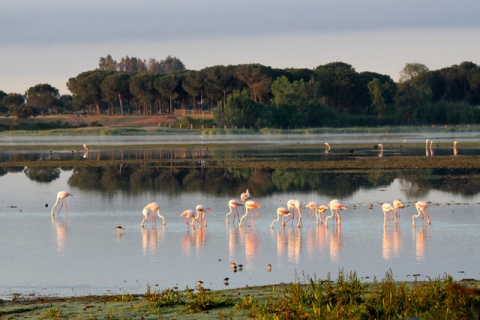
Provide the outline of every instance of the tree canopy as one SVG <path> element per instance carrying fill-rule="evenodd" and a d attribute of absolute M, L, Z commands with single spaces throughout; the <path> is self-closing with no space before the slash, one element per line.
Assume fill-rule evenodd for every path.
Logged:
<path fill-rule="evenodd" d="M 114 115 L 136 114 L 149 115 L 164 114 L 173 115 L 178 110 L 194 113 L 213 112 L 217 125 L 240 126 L 265 126 L 291 128 L 329 126 L 420 124 L 480 123 L 480 66 L 468 61 L 438 70 L 429 70 L 424 64 L 408 62 L 400 72 L 400 80 L 397 84 L 387 75 L 371 72 L 358 72 L 349 64 L 342 62 L 333 62 L 318 66 L 312 69 L 296 68 L 279 69 L 259 64 L 223 65 L 211 66 L 198 71 L 186 69 L 184 64 L 177 58 L 170 56 L 161 61 L 151 58 L 147 60 L 125 56 L 118 62 L 108 55 L 100 58 L 98 69 L 82 72 L 68 80 L 67 87 L 72 94 L 70 98 L 59 96 L 58 90 L 45 83 L 30 87 L 24 95 L 0 92 L 0 111 L 15 114 L 14 110 L 20 110 L 27 116 L 29 107 L 33 115 L 50 111 L 68 112 L 87 109 L 89 113 Z"/>

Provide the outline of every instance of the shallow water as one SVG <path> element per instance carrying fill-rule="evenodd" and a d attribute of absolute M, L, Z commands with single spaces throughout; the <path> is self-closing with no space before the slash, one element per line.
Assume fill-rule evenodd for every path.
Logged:
<path fill-rule="evenodd" d="M 290 199 L 299 199 L 304 206 L 309 200 L 326 205 L 334 196 L 315 187 L 291 187 L 283 190 L 275 188 L 266 193 L 250 190 L 254 200 L 263 205 L 253 227 L 225 225 L 228 199 L 239 198 L 239 194 L 229 194 L 230 186 L 223 186 L 222 192 L 213 193 L 202 187 L 176 192 L 163 192 L 159 188 L 106 190 L 101 188 L 83 188 L 72 186 L 69 180 L 74 172 L 62 169 L 58 178 L 48 183 L 31 181 L 24 172 L 10 172 L 0 177 L 0 298 L 9 298 L 14 293 L 31 293 L 63 296 L 111 293 L 144 293 L 148 285 L 158 290 L 177 286 L 181 289 L 195 287 L 196 280 L 203 280 L 205 288 L 218 289 L 225 288 L 223 278 L 229 277 L 229 288 L 304 280 L 305 276 L 325 278 L 330 274 L 335 280 L 339 270 L 356 271 L 358 276 L 368 281 L 382 277 L 391 268 L 396 280 L 411 280 L 442 276 L 446 273 L 459 280 L 465 278 L 479 278 L 480 252 L 480 197 L 478 193 L 450 192 L 432 187 L 414 193 L 420 187 L 402 176 L 382 184 L 356 188 L 341 194 L 340 200 L 349 209 L 342 212 L 343 224 L 316 225 L 307 221 L 307 209 L 303 209 L 304 226 L 299 229 L 289 224 L 283 230 L 278 222 L 272 231 L 269 227 L 276 215 L 276 208 L 282 206 Z M 191 230 L 179 216 L 186 209 L 193 209 L 199 202 L 211 208 L 207 215 L 208 228 Z M 381 203 L 401 198 L 407 205 L 401 212 L 401 218 L 397 228 L 391 223 L 384 229 Z M 164 227 L 157 217 L 155 226 L 148 220 L 144 229 L 140 228 L 142 207 L 152 201 L 158 202 L 167 222 Z M 412 215 L 416 213 L 414 206 L 416 200 L 431 201 L 433 206 L 428 209 L 433 224 L 427 225 L 418 218 L 416 227 L 412 227 Z M 50 212 L 58 190 L 67 190 L 74 195 L 67 198 L 68 216 L 64 208 L 52 218 Z M 244 265 L 243 269 L 235 272 L 230 268 L 230 262 Z M 332 190 L 342 188 L 340 182 L 330 181 Z M 115 225 L 122 225 L 126 230 L 118 234 Z"/>

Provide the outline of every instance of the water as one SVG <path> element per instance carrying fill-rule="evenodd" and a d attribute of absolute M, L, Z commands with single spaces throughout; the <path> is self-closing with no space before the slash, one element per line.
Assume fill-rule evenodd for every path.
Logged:
<path fill-rule="evenodd" d="M 479 277 L 480 251 L 478 244 L 480 240 L 480 197 L 477 191 L 449 190 L 434 180 L 420 186 L 409 176 L 399 175 L 377 184 L 368 182 L 370 177 L 341 176 L 328 181 L 328 185 L 275 187 L 275 178 L 250 190 L 254 200 L 261 204 L 260 217 L 251 228 L 225 224 L 225 215 L 228 211 L 228 200 L 240 198 L 240 191 L 253 184 L 212 186 L 212 183 L 164 189 L 150 181 L 141 186 L 108 187 L 104 179 L 87 184 L 74 184 L 72 178 L 82 174 L 68 168 L 61 168 L 58 177 L 46 183 L 29 179 L 25 173 L 9 171 L 0 177 L 0 298 L 11 298 L 14 293 L 60 296 L 113 293 L 145 293 L 148 284 L 156 291 L 177 286 L 181 289 L 194 288 L 197 280 L 203 280 L 205 288 L 218 289 L 225 288 L 223 278 L 229 277 L 229 288 L 304 280 L 306 276 L 324 278 L 330 274 L 334 280 L 340 270 L 354 271 L 367 282 L 381 277 L 391 268 L 396 280 L 408 280 L 433 278 L 448 274 L 458 280 Z M 326 205 L 334 196 L 349 208 L 342 212 L 343 224 L 316 225 L 306 220 L 307 209 L 303 209 L 304 225 L 301 230 L 288 224 L 283 230 L 278 222 L 271 230 L 269 225 L 276 217 L 276 207 L 285 206 L 289 199 L 299 199 L 304 206 L 309 200 Z M 211 208 L 207 215 L 208 228 L 191 230 L 180 215 L 185 209 L 193 209 L 199 202 Z M 384 229 L 381 203 L 401 199 L 406 204 L 397 227 L 391 223 Z M 155 226 L 150 220 L 140 229 L 142 208 L 151 201 L 157 201 L 166 220 L 165 227 L 157 217 Z M 416 227 L 412 227 L 412 215 L 416 213 L 414 206 L 416 200 L 432 201 L 429 211 L 433 224 L 427 225 L 418 218 Z M 68 216 L 64 208 L 52 218 L 50 212 L 58 190 L 67 190 L 74 195 L 67 198 Z M 230 268 L 230 261 L 245 266 L 236 272 Z M 119 224 L 126 230 L 120 233 L 114 228 Z"/>

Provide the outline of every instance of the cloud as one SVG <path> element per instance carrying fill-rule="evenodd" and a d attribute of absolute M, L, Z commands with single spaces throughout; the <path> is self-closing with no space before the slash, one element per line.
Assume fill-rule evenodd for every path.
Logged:
<path fill-rule="evenodd" d="M 147 0 L 89 0 L 75 1 L 53 0 L 4 0 L 0 14 L 0 41 L 3 45 L 26 44 L 42 45 L 63 44 L 144 41 L 161 41 L 197 39 L 212 39 L 220 37 L 252 36 L 282 34 L 323 33 L 335 33 L 421 27 L 426 28 L 479 26 L 478 12 L 480 6 L 476 0 L 462 0 L 453 2 L 445 0 L 410 0 L 396 1 L 374 0 L 340 0 L 336 1 L 318 0 L 244 0 L 240 1 L 202 0 L 151 1 Z"/>

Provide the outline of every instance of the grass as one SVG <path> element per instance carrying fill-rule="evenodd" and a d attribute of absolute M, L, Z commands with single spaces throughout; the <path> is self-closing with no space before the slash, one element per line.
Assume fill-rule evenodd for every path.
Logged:
<path fill-rule="evenodd" d="M 166 289 L 152 292 L 148 286 L 145 294 L 138 296 L 133 295 L 82 297 L 62 299 L 40 299 L 36 301 L 18 299 L 14 301 L 0 301 L 0 317 L 7 319 L 21 318 L 30 319 L 67 318 L 72 319 L 248 319 L 252 318 L 259 319 L 403 319 L 407 318 L 430 319 L 480 319 L 480 291 L 478 287 L 478 281 L 468 280 L 468 285 L 455 281 L 448 275 L 426 281 L 396 282 L 391 271 L 388 271 L 383 279 L 367 283 L 360 281 L 355 272 L 345 272 L 341 269 L 335 281 L 329 276 L 325 279 L 308 278 L 288 284 L 214 291 L 200 287 L 195 290 Z"/>

